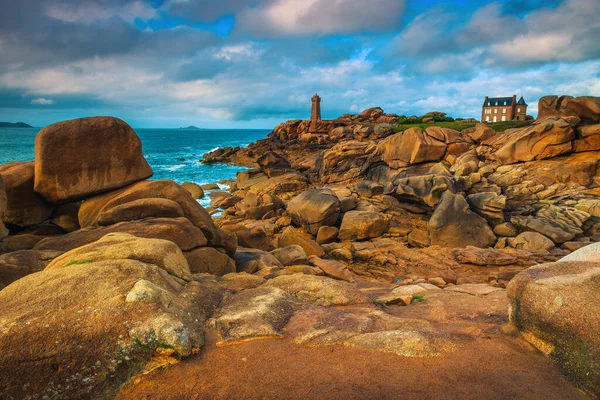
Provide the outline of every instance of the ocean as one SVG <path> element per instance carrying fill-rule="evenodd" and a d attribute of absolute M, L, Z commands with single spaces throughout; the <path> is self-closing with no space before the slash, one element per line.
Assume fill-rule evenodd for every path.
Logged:
<path fill-rule="evenodd" d="M 174 129 L 135 129 L 142 142 L 144 155 L 154 171 L 154 176 L 150 179 L 169 179 L 181 184 L 186 181 L 200 184 L 211 183 L 216 183 L 220 180 L 235 178 L 236 173 L 246 168 L 227 165 L 205 165 L 199 162 L 203 154 L 220 147 L 234 146 L 245 146 L 254 141 L 265 138 L 270 130 L 196 130 Z M 0 128 L 0 164 L 15 161 L 30 161 L 34 159 L 34 139 L 40 128 Z M 210 201 L 207 197 L 200 201 L 205 207 Z"/>

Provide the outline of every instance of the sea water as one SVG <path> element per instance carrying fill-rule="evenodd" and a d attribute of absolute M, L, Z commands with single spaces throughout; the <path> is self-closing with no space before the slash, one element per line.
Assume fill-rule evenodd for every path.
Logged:
<path fill-rule="evenodd" d="M 220 147 L 246 146 L 250 143 L 263 138 L 268 134 L 270 130 L 218 130 L 156 129 L 135 129 L 142 142 L 144 155 L 154 172 L 152 179 L 170 179 L 178 183 L 193 182 L 200 184 L 211 183 L 216 183 L 220 180 L 235 178 L 236 173 L 246 169 L 242 167 L 221 164 L 205 165 L 199 162 L 203 154 Z M 30 161 L 34 159 L 34 145 L 35 137 L 40 129 L 36 128 L 0 128 L 0 164 L 15 161 Z M 200 201 L 206 207 L 209 203 L 209 198 Z M 55 156 L 60 157 L 60 153 Z"/>

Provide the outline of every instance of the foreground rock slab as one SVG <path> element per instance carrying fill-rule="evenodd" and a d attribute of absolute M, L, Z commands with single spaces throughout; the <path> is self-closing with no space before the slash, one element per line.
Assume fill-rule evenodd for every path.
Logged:
<path fill-rule="evenodd" d="M 600 262 L 575 261 L 577 257 L 572 257 L 572 261 L 563 261 L 535 266 L 517 275 L 508 285 L 510 321 L 522 332 L 524 338 L 557 363 L 561 370 L 588 393 L 594 397 L 600 396 L 600 335 L 598 335 L 600 319 Z"/>
<path fill-rule="evenodd" d="M 109 260 L 48 270 L 27 276 L 0 291 L 0 303 L 4 308 L 0 321 L 0 385 L 5 398 L 112 398 L 118 391 L 122 383 L 146 369 L 154 356 L 156 365 L 175 362 L 177 356 L 187 356 L 199 350 L 204 342 L 202 326 L 216 301 L 196 281 L 184 287 L 164 270 L 156 266 L 133 260 Z"/>

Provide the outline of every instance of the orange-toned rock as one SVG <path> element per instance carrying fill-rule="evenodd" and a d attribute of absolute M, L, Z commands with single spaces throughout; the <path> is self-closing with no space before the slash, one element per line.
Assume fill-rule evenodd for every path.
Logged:
<path fill-rule="evenodd" d="M 436 208 L 428 224 L 430 235 L 431 243 L 447 247 L 464 247 L 468 246 L 483 247 L 483 248 L 492 246 L 496 243 L 496 238 L 485 219 L 479 216 L 469 209 L 469 205 L 463 196 L 447 191 L 442 196 L 440 202 Z"/>
<path fill-rule="evenodd" d="M 210 246 L 221 247 L 223 243 L 222 239 L 208 212 L 193 198 L 191 194 L 173 181 L 162 180 L 160 181 L 143 181 L 122 189 L 108 193 L 86 200 L 82 205 L 79 212 L 79 221 L 81 226 L 85 227 L 102 224 L 107 225 L 119 222 L 152 217 L 156 218 L 167 217 L 178 217 L 181 212 L 192 224 L 201 229 L 208 240 Z"/>
<path fill-rule="evenodd" d="M 493 152 L 488 155 L 488 159 L 497 161 L 503 164 L 509 164 L 526 161 L 538 160 L 551 158 L 573 151 L 572 139 L 575 139 L 575 133 L 571 126 L 565 121 L 561 119 L 548 119 L 530 127 L 508 131 L 501 135 L 497 135 L 483 142 L 483 145 L 492 147 Z"/>
<path fill-rule="evenodd" d="M 52 213 L 52 207 L 44 199 L 34 192 L 34 162 L 14 162 L 6 164 L 0 165 L 0 175 L 3 179 L 7 198 L 7 207 L 3 219 L 4 223 L 14 225 L 21 227 L 27 227 L 39 224 L 49 219 Z"/>
<path fill-rule="evenodd" d="M 563 261 L 535 266 L 519 274 L 511 280 L 507 288 L 510 303 L 509 310 L 510 321 L 522 332 L 523 337 L 560 366 L 564 372 L 593 398 L 600 396 L 600 337 L 598 333 L 598 321 L 600 321 L 600 262 L 578 261 L 575 256 L 572 261 Z"/>
<path fill-rule="evenodd" d="M 92 117 L 65 121 L 51 125 L 43 129 L 37 134 L 35 144 L 35 191 L 51 203 L 68 203 L 108 191 L 113 190 L 152 176 L 152 170 L 143 156 L 141 141 L 131 127 L 122 120 L 111 117 Z"/>
<path fill-rule="evenodd" d="M 584 96 L 575 98 L 571 96 L 557 96 L 546 96 L 541 98 L 538 104 L 538 119 L 543 119 L 547 117 L 554 117 L 565 118 L 576 121 L 580 120 L 589 123 L 600 123 L 600 97 Z"/>
<path fill-rule="evenodd" d="M 3 180 L 0 174 L 0 240 L 4 239 L 9 234 L 8 229 L 4 226 L 3 219 L 7 206 L 7 199 Z"/>
<path fill-rule="evenodd" d="M 379 143 L 376 152 L 386 164 L 393 168 L 398 168 L 427 161 L 436 161 L 441 160 L 445 153 L 447 147 L 441 137 L 432 137 L 419 128 L 411 128 L 403 132 L 394 134 Z"/>

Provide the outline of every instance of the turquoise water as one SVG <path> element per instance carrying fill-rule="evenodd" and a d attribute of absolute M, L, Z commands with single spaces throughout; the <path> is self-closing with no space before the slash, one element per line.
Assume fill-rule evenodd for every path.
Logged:
<path fill-rule="evenodd" d="M 259 139 L 263 139 L 270 130 L 192 130 L 170 129 L 135 129 L 142 141 L 144 155 L 154 171 L 153 179 L 170 179 L 182 184 L 184 181 L 195 182 L 199 184 L 210 183 L 216 183 L 220 180 L 234 178 L 236 173 L 245 168 L 225 165 L 204 165 L 199 162 L 203 154 L 219 147 L 232 146 L 245 146 Z M 34 159 L 34 144 L 35 136 L 39 130 L 38 128 L 0 128 L 0 164 L 15 161 L 30 161 Z M 178 158 L 185 158 L 185 161 L 179 161 Z"/>

